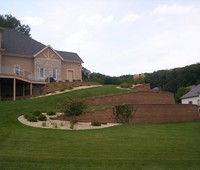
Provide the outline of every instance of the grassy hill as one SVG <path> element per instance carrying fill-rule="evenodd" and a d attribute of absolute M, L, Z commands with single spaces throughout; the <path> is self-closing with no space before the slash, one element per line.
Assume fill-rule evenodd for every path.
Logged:
<path fill-rule="evenodd" d="M 17 117 L 23 113 L 35 110 L 55 110 L 56 103 L 63 100 L 68 97 L 84 98 L 116 93 L 125 92 L 121 89 L 118 89 L 114 86 L 104 86 L 94 88 L 75 91 L 63 94 L 45 97 L 26 100 L 7 102 L 0 102 L 0 169 L 55 169 L 92 169 L 98 170 L 105 169 L 114 170 L 118 169 L 122 170 L 127 169 L 175 169 L 200 169 L 200 122 L 182 123 L 149 124 L 143 125 L 121 125 L 116 127 L 112 127 L 104 129 L 75 131 L 51 129 L 42 129 L 30 127 L 21 124 L 17 121 Z"/>

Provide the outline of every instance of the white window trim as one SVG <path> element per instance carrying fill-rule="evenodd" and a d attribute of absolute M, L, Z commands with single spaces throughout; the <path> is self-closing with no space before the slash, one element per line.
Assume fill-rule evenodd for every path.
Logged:
<path fill-rule="evenodd" d="M 45 68 L 41 68 L 43 67 L 39 68 L 39 77 L 41 78 L 45 78 Z M 43 69 L 43 76 L 41 76 L 41 71 L 40 73 L 41 69 Z"/>
<path fill-rule="evenodd" d="M 52 71 L 52 76 L 56 81 L 57 79 L 57 69 L 53 68 Z M 53 76 L 54 74 L 53 73 L 55 69 L 55 79 Z"/>

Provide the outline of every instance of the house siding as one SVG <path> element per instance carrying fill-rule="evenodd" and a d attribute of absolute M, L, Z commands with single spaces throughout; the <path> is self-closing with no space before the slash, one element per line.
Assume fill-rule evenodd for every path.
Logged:
<path fill-rule="evenodd" d="M 47 49 L 36 56 L 34 60 L 34 73 L 36 77 L 36 78 L 41 79 L 40 74 L 40 68 L 44 68 L 45 70 L 45 74 L 43 79 L 46 79 L 48 77 L 52 77 L 52 70 L 55 69 L 57 70 L 57 81 L 61 81 L 62 79 L 62 75 L 61 70 L 62 72 L 61 66 L 62 68 L 61 62 L 61 58 L 52 50 L 48 48 L 49 49 Z"/>
<path fill-rule="evenodd" d="M 33 66 L 33 59 L 31 58 L 27 58 L 18 56 L 14 57 L 16 56 L 3 55 L 2 58 L 2 66 L 10 67 L 14 67 L 14 65 L 19 65 L 21 70 L 25 70 L 25 71 L 30 73 L 33 72 L 34 67 Z"/>
<path fill-rule="evenodd" d="M 62 73 L 63 81 L 68 80 L 69 82 L 70 78 L 69 72 L 73 72 L 73 80 L 80 80 L 80 81 L 82 80 L 81 69 L 81 64 L 77 63 L 67 62 L 63 62 L 62 65 Z"/>
<path fill-rule="evenodd" d="M 197 105 L 200 106 L 200 96 L 195 97 L 187 98 L 181 100 L 182 102 L 182 104 L 190 104 L 190 102 L 193 102 L 191 104 Z"/>

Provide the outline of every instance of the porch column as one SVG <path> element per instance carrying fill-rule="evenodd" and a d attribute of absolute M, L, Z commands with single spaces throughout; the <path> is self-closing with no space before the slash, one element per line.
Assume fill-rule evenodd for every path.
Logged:
<path fill-rule="evenodd" d="M 22 88 L 23 92 L 23 96 L 25 96 L 25 84 L 23 82 L 23 88 L 22 86 L 23 90 Z"/>
<path fill-rule="evenodd" d="M 15 102 L 16 98 L 16 78 L 14 78 L 13 81 L 13 99 Z"/>
<path fill-rule="evenodd" d="M 30 83 L 30 96 L 32 96 L 32 83 Z"/>

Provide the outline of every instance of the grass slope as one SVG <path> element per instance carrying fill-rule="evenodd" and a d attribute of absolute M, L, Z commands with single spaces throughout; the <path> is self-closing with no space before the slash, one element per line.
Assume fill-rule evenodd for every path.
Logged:
<path fill-rule="evenodd" d="M 23 112 L 28 112 L 34 110 L 48 110 L 55 109 L 55 104 L 67 97 L 75 97 L 82 98 L 122 92 L 122 90 L 114 88 L 116 86 L 105 86 L 96 88 L 81 90 L 59 95 L 40 98 L 35 99 L 10 102 L 0 102 L 0 169 L 76 169 L 95 169 L 99 170 L 114 169 L 149 169 L 200 169 L 200 122 L 182 123 L 175 123 L 136 125 L 123 125 L 106 129 L 94 130 L 73 131 L 49 129 L 42 129 L 24 126 L 17 121 L 17 117 Z"/>

